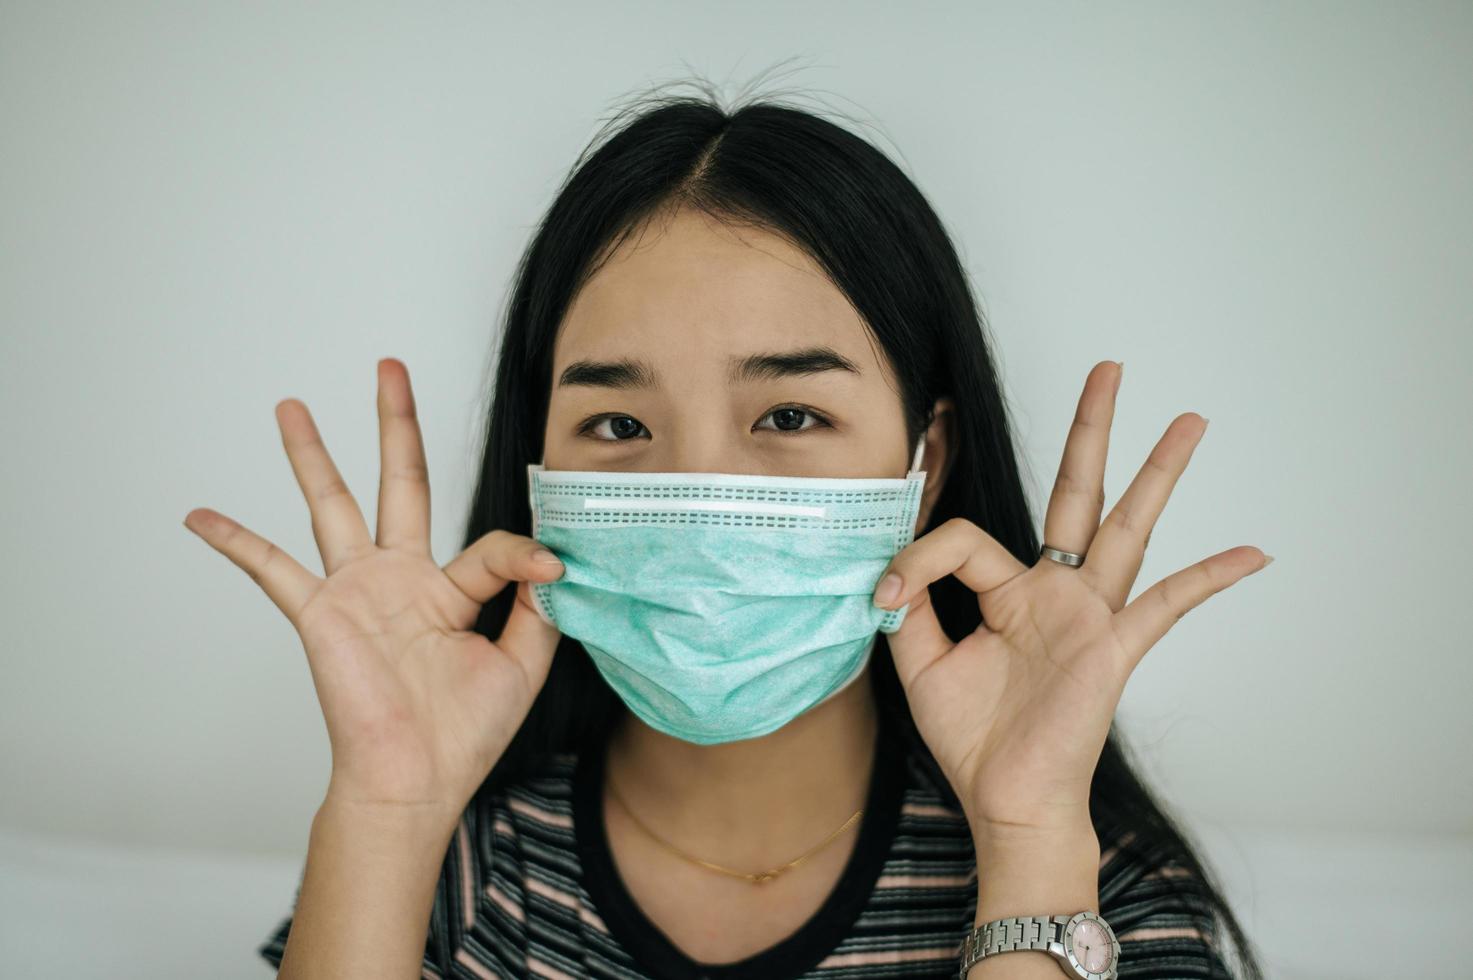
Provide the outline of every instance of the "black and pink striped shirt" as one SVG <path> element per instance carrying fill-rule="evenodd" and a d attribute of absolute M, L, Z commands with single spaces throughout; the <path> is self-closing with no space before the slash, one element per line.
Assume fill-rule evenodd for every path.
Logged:
<path fill-rule="evenodd" d="M 963 936 L 972 928 L 978 896 L 974 845 L 963 813 L 945 804 L 923 766 L 892 739 L 881 737 L 864 818 L 853 850 L 839 881 L 819 910 L 785 940 L 737 963 L 705 964 L 693 961 L 644 916 L 615 871 L 601 816 L 602 753 L 557 754 L 538 772 L 467 808 L 451 838 L 436 890 L 422 970 L 422 978 L 597 978 L 601 980 L 874 980 L 896 977 L 956 978 Z M 1099 882 L 1100 912 L 1118 933 L 1121 978 L 1227 977 L 1209 904 L 1193 886 L 1196 879 L 1174 863 L 1148 869 L 1135 861 L 1114 842 L 1103 842 Z M 256 951 L 279 967 L 291 921 L 288 916 Z"/>

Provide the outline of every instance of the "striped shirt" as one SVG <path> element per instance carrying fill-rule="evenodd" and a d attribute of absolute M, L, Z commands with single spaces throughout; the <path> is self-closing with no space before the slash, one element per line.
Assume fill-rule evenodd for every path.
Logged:
<path fill-rule="evenodd" d="M 975 851 L 965 816 L 942 800 L 925 768 L 893 738 L 881 737 L 858 839 L 837 884 L 819 909 L 791 935 L 774 946 L 735 963 L 704 964 L 691 959 L 646 918 L 615 870 L 602 819 L 602 753 L 558 753 L 535 773 L 466 808 L 452 836 L 435 890 L 421 978 L 597 978 L 601 980 L 808 980 L 875 980 L 896 977 L 957 978 L 963 936 L 972 928 L 977 899 Z M 1213 916 L 1189 873 L 1172 863 L 1146 868 L 1120 850 L 1129 834 L 1102 847 L 1099 883 L 1100 913 L 1118 934 L 1120 978 L 1226 977 Z M 291 922 L 288 916 L 256 951 L 279 967 Z"/>

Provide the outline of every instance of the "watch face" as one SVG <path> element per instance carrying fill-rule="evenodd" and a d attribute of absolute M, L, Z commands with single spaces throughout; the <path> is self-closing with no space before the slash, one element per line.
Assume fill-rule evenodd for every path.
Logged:
<path fill-rule="evenodd" d="M 1076 925 L 1072 938 L 1072 944 L 1075 957 L 1082 966 L 1091 973 L 1101 973 L 1109 966 L 1112 954 L 1112 943 L 1110 937 L 1098 923 L 1085 918 Z"/>

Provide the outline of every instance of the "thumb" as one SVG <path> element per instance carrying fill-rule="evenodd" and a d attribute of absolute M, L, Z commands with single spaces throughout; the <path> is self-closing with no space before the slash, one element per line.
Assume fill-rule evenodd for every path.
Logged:
<path fill-rule="evenodd" d="M 887 643 L 892 653 L 899 679 L 907 689 L 914 678 L 952 648 L 954 644 L 942 628 L 930 599 L 929 588 L 922 588 L 909 602 L 904 620 L 895 632 L 887 635 Z"/>
<path fill-rule="evenodd" d="M 510 614 L 495 644 L 504 652 L 519 662 L 527 676 L 534 696 L 546 680 L 552 660 L 562 634 L 560 630 L 543 620 L 532 603 L 531 583 L 524 580 L 517 583 L 516 596 Z"/>

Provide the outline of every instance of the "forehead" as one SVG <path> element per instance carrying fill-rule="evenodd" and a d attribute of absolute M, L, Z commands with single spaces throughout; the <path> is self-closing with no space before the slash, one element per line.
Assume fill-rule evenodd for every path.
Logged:
<path fill-rule="evenodd" d="M 826 344 L 851 359 L 866 374 L 885 373 L 878 350 L 858 314 L 810 255 L 783 237 L 764 228 L 727 225 L 704 213 L 685 208 L 633 232 L 576 295 L 559 331 L 554 350 L 554 371 L 573 359 L 641 356 L 654 364 L 678 363 L 688 370 L 705 361 L 724 368 L 728 356 Z"/>

